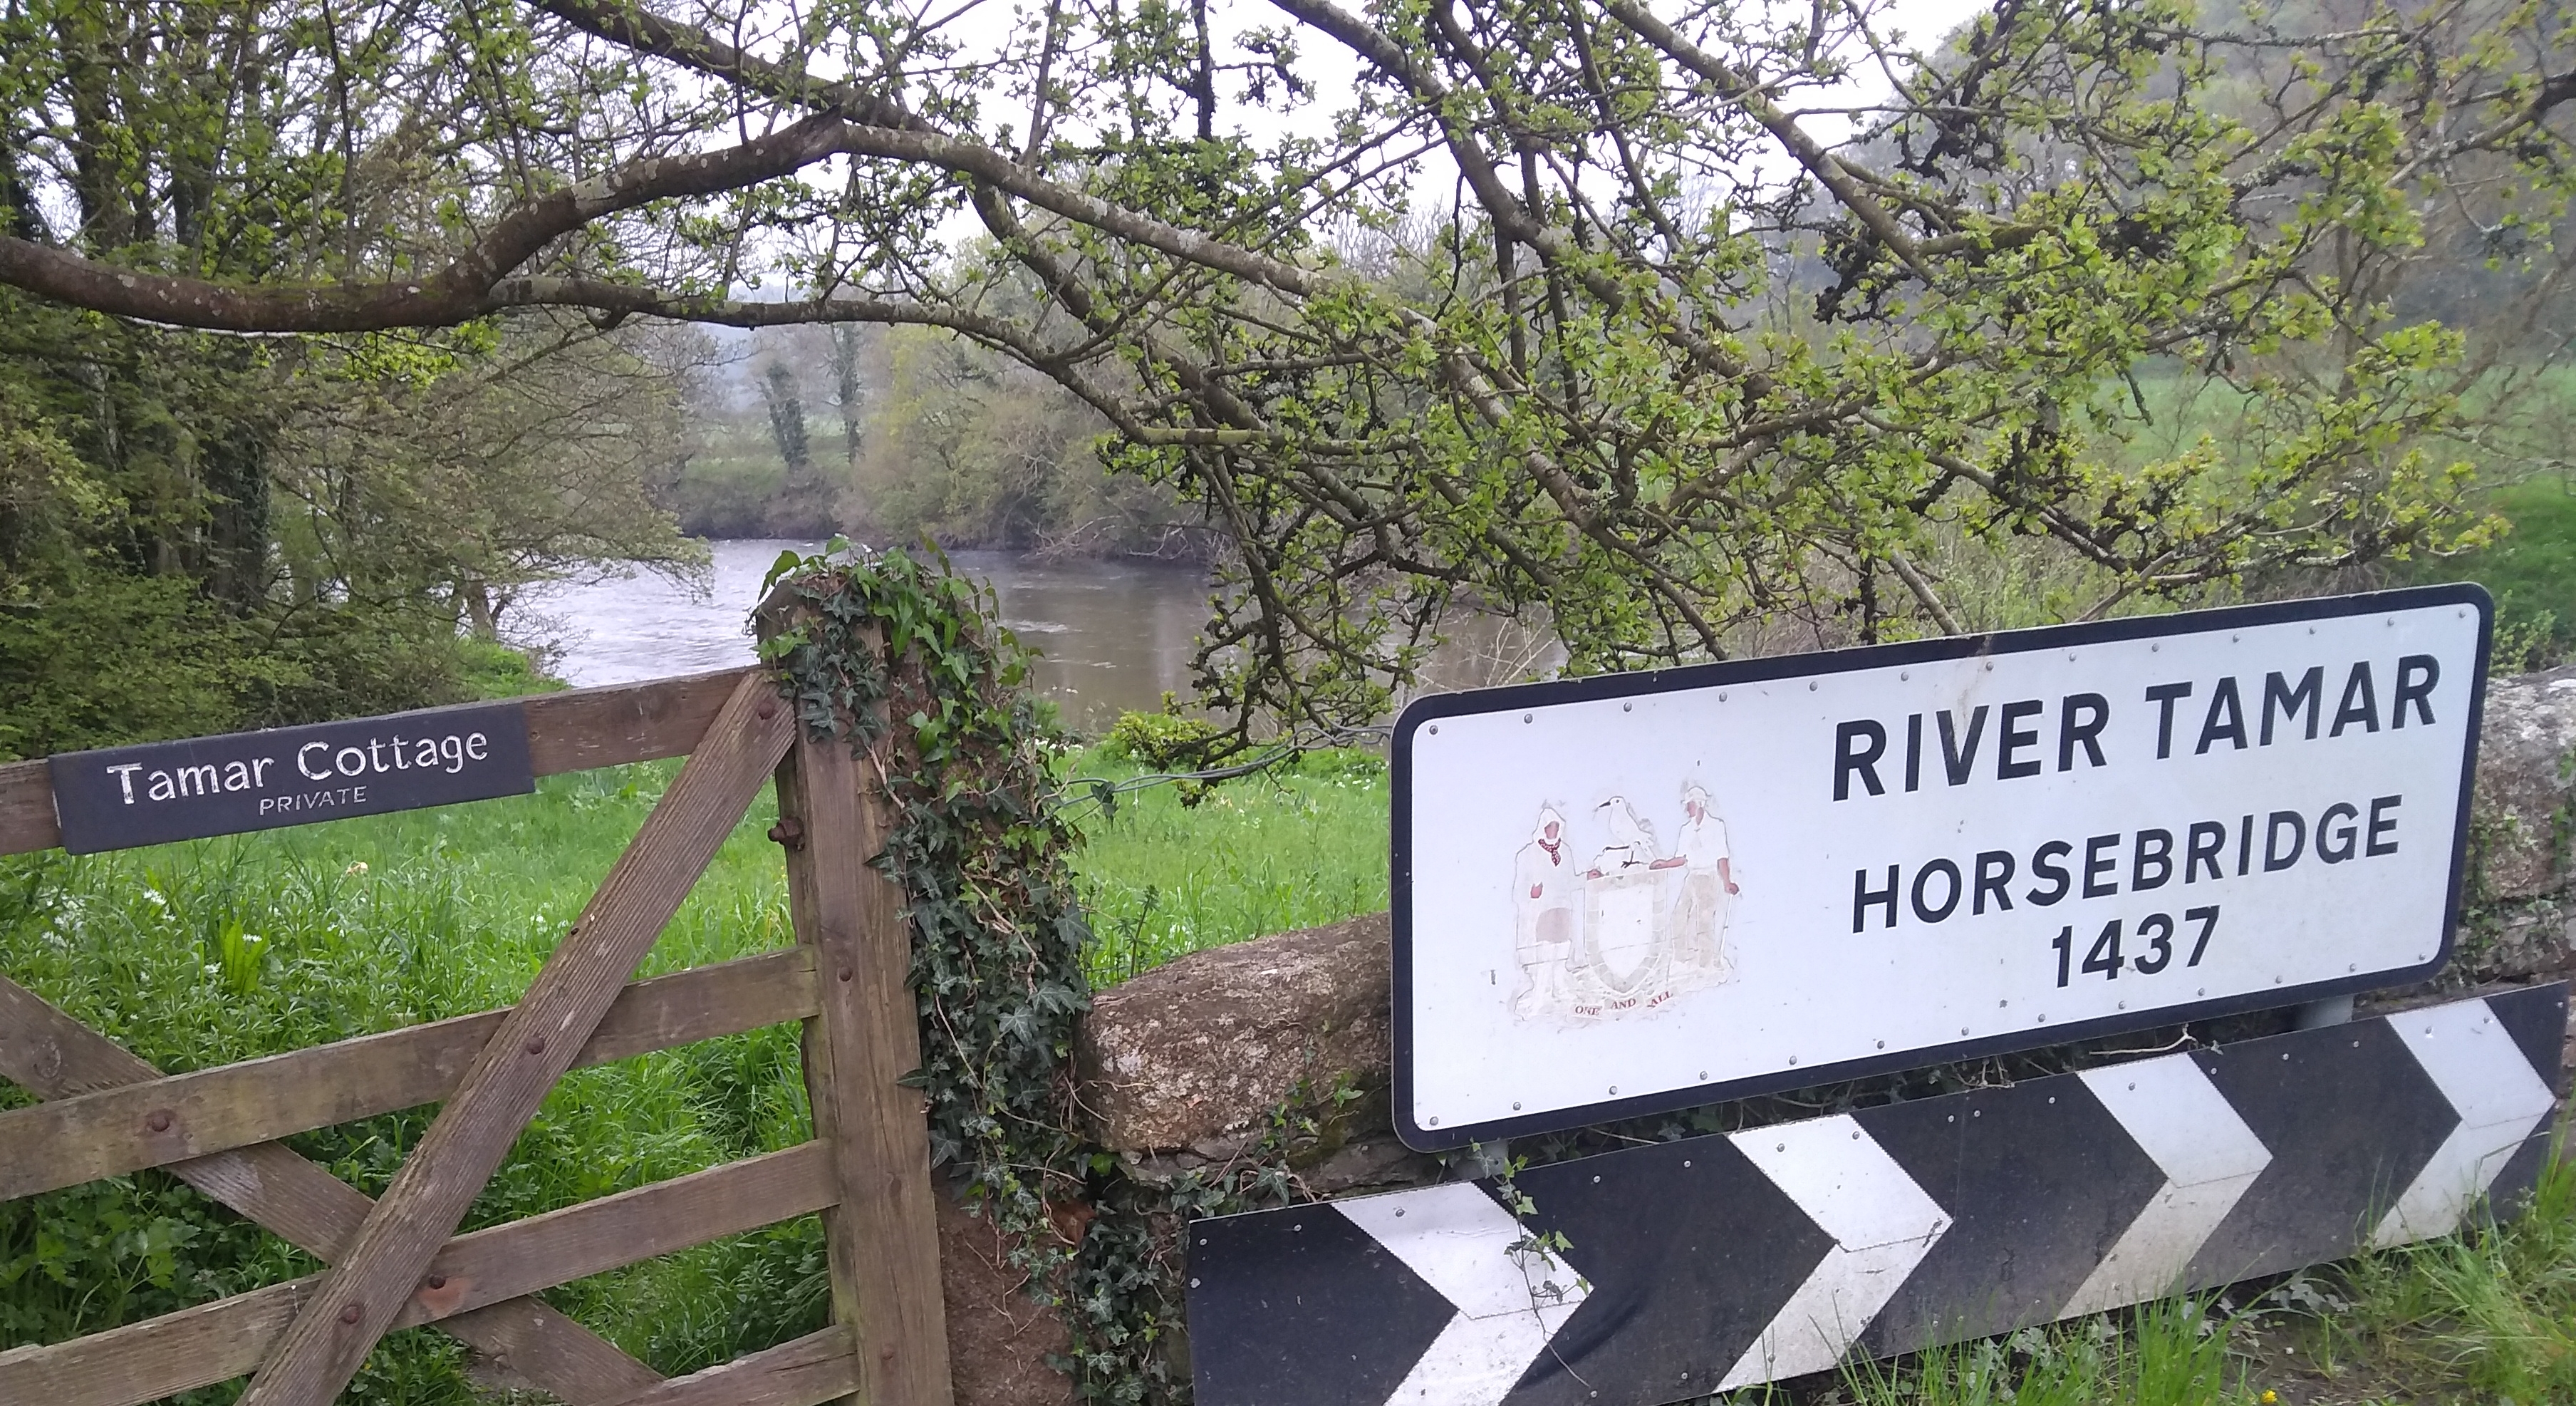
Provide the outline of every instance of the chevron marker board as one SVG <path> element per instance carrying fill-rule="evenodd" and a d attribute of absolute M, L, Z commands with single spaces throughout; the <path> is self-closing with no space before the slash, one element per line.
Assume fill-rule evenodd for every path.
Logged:
<path fill-rule="evenodd" d="M 2562 982 L 2373 1019 L 1729 1134 L 1653 1144 L 1523 1170 L 1510 1186 L 1467 1181 L 1193 1222 L 1185 1242 L 1194 1398 L 1204 1406 L 1651 1406 L 2016 1329 L 2453 1232 L 2480 1202 L 2511 1215 L 2535 1185 L 2549 1151 L 2569 987 Z"/>
<path fill-rule="evenodd" d="M 1429 697 L 1407 707 L 1395 731 L 1393 832 L 1396 1127 L 1411 1146 L 1434 1149 L 2416 980 L 2446 957 L 2458 894 L 2491 617 L 2483 589 L 2448 586 L 1851 650 Z"/>

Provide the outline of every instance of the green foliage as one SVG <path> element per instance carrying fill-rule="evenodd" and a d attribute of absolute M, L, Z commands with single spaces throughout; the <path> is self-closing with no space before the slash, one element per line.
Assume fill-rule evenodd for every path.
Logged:
<path fill-rule="evenodd" d="M 2158 1300 L 2123 1312 L 1925 1352 L 1903 1367 L 1863 1361 L 1845 1368 L 1846 1387 L 1860 1406 L 2092 1406 L 2115 1401 L 2134 1406 L 2254 1406 L 2260 1395 L 2244 1383 L 2242 1366 L 2230 1359 L 2235 1322 L 2200 1298 Z"/>
<path fill-rule="evenodd" d="M 1205 719 L 1181 714 L 1173 697 L 1166 695 L 1164 710 L 1152 713 L 1130 710 L 1121 713 L 1102 742 L 1104 754 L 1117 760 L 1131 761 L 1156 771 L 1179 772 L 1203 765 L 1219 734 Z"/>

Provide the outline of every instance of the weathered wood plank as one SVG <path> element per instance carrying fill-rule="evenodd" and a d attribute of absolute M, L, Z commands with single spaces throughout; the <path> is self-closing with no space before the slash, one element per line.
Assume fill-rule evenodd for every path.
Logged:
<path fill-rule="evenodd" d="M 399 1326 L 439 1322 L 491 1306 L 507 1309 L 526 1294 L 820 1209 L 829 1196 L 828 1164 L 818 1143 L 809 1143 L 455 1238 L 444 1247 L 398 1321 Z M 317 1274 L 67 1342 L 0 1352 L 0 1401 L 45 1401 L 51 1406 L 127 1406 L 245 1375 L 259 1367 L 320 1279 Z"/>
<path fill-rule="evenodd" d="M 57 819 L 53 808 L 49 766 L 40 759 L 0 764 L 0 854 L 27 852 L 57 847 L 61 842 Z"/>
<path fill-rule="evenodd" d="M 12 1199 L 446 1099 L 507 1014 L 506 1008 L 113 1088 L 0 1114 L 0 1200 Z M 796 947 L 627 985 L 573 1063 L 579 1068 L 815 1014 L 811 953 Z"/>
<path fill-rule="evenodd" d="M 836 1324 L 811 1335 L 686 1376 L 670 1379 L 619 1406 L 812 1406 L 844 1396 L 858 1386 L 859 1374 L 848 1329 Z"/>
<path fill-rule="evenodd" d="M 531 762 L 539 776 L 688 754 L 696 747 L 723 706 L 753 670 L 741 668 L 639 683 L 593 687 L 524 698 L 528 721 Z"/>
<path fill-rule="evenodd" d="M 833 1199 L 828 1159 L 819 1141 L 791 1147 L 453 1238 L 438 1253 L 394 1326 L 414 1326 L 826 1208 Z"/>
<path fill-rule="evenodd" d="M 680 773 L 574 926 L 503 1022 L 351 1242 L 240 1398 L 240 1406 L 328 1406 L 395 1318 L 434 1256 L 555 1082 L 564 1074 L 626 981 L 785 753 L 794 733 L 794 718 L 765 674 L 746 672 Z"/>
<path fill-rule="evenodd" d="M 206 1194 L 325 1261 L 334 1260 L 360 1227 L 373 1203 L 368 1197 L 280 1144 L 269 1143 L 176 1163 L 168 1170 Z M 523 1299 L 453 1318 L 441 1328 L 571 1406 L 593 1406 L 622 1399 L 662 1379 L 658 1374 L 544 1303 Z M 44 1099 L 158 1078 L 159 1070 L 9 980 L 0 976 L 0 1073 Z"/>
<path fill-rule="evenodd" d="M 540 776 L 687 754 L 750 669 L 734 670 L 528 696 L 524 702 L 533 772 Z M 47 762 L 38 759 L 0 765 L 0 855 L 47 849 L 60 845 Z"/>
<path fill-rule="evenodd" d="M 869 863 L 884 847 L 888 823 L 886 798 L 846 743 L 800 740 L 778 772 L 780 814 L 803 828 L 787 857 L 791 910 L 799 939 L 815 949 L 821 1013 L 806 1025 L 804 1068 L 817 1136 L 832 1152 L 840 1204 L 824 1218 L 836 1314 L 855 1334 L 867 1406 L 946 1406 L 954 1399 L 946 1343 L 934 1187 L 921 1094 L 897 1082 L 921 1065 L 917 1008 L 909 978 L 910 938 L 898 887 Z"/>

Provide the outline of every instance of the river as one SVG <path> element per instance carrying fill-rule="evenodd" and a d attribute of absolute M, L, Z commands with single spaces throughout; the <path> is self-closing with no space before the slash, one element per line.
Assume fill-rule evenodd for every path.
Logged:
<path fill-rule="evenodd" d="M 1165 690 L 1187 694 L 1195 636 L 1206 617 L 1207 578 L 1197 570 L 1098 562 L 1044 563 L 1005 553 L 963 552 L 951 556 L 958 569 L 993 586 L 1005 624 L 1039 653 L 1035 683 L 1063 706 L 1068 724 L 1093 733 L 1106 727 L 1121 710 L 1156 708 Z M 579 687 L 725 668 L 754 659 L 746 617 L 780 551 L 819 552 L 820 542 L 712 540 L 712 581 L 703 595 L 651 574 L 589 583 L 556 583 L 530 592 L 520 604 L 520 631 L 551 637 L 559 648 L 554 671 Z"/>

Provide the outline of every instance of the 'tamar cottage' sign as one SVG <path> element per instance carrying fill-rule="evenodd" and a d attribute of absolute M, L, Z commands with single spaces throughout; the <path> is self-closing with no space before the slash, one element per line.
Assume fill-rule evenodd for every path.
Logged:
<path fill-rule="evenodd" d="M 533 780 L 524 709 L 516 702 L 426 710 L 383 717 L 56 755 L 49 760 L 54 799 L 65 850 L 85 853 L 530 792 Z"/>

